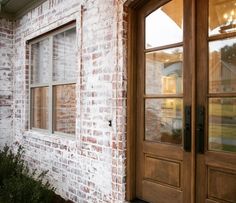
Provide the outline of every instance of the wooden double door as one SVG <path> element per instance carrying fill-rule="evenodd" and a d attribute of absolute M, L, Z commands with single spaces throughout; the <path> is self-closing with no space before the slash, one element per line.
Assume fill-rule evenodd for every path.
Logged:
<path fill-rule="evenodd" d="M 223 202 L 236 203 L 236 197 L 236 0 L 150 0 L 137 9 L 136 22 L 136 68 L 137 72 L 136 93 L 137 110 L 136 119 L 136 197 L 142 200 L 155 203 L 176 203 L 205 202 L 210 203 Z"/>

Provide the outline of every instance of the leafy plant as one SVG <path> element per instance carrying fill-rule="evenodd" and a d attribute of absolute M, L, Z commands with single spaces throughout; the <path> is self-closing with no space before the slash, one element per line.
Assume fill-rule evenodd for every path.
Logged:
<path fill-rule="evenodd" d="M 13 152 L 8 146 L 5 146 L 3 150 L 4 151 L 0 151 L 0 203 L 48 203 L 52 202 L 54 194 L 55 188 L 51 187 L 48 181 L 45 184 L 43 180 L 48 171 L 41 172 L 38 176 L 35 169 L 31 174 L 29 169 L 22 159 L 23 154 L 24 152 L 22 147 L 20 146 L 15 154 Z"/>

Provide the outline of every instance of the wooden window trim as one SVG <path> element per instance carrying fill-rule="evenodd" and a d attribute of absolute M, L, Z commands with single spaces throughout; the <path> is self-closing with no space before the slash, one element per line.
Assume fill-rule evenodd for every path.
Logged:
<path fill-rule="evenodd" d="M 53 91 L 53 87 L 60 85 L 68 85 L 75 84 L 76 86 L 76 81 L 70 80 L 71 81 L 61 82 L 54 82 L 53 79 L 53 37 L 58 34 L 62 33 L 66 31 L 75 28 L 76 30 L 76 23 L 77 22 L 73 21 L 65 25 L 61 26 L 58 28 L 43 34 L 35 38 L 28 41 L 27 42 L 29 45 L 29 130 L 33 130 L 34 131 L 43 133 L 60 135 L 65 136 L 74 137 L 75 135 L 76 134 L 62 133 L 64 132 L 55 131 L 54 128 L 55 121 L 54 116 L 53 106 L 54 100 Z M 49 38 L 49 82 L 47 83 L 39 83 L 31 84 L 31 63 L 32 49 L 32 45 L 33 45 L 44 40 Z M 32 127 L 33 119 L 33 114 L 32 103 L 33 99 L 32 94 L 32 89 L 36 88 L 40 88 L 38 87 L 48 87 L 48 96 L 49 100 L 48 103 L 48 129 L 43 129 Z"/>

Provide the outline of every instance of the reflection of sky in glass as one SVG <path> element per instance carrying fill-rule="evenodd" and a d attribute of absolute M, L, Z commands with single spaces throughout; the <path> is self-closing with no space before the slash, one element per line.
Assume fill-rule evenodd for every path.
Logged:
<path fill-rule="evenodd" d="M 166 45 L 181 42 L 183 38 L 183 32 L 182 28 L 179 27 L 174 20 L 170 18 L 167 14 L 160 9 L 157 10 L 146 17 L 146 48 L 147 48 Z"/>
<path fill-rule="evenodd" d="M 216 41 L 211 42 L 209 47 L 210 51 L 210 52 L 217 51 L 218 51 L 222 48 L 226 46 L 231 46 L 236 43 L 235 37 L 234 39 L 228 39 L 224 40 Z"/>

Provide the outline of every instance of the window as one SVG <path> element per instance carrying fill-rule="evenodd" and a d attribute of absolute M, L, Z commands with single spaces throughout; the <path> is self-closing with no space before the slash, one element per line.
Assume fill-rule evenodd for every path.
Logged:
<path fill-rule="evenodd" d="M 31 129 L 38 129 L 45 130 L 51 133 L 56 133 L 75 134 L 76 104 L 76 80 L 77 76 L 76 65 L 76 27 L 71 26 L 59 31 L 49 34 L 45 37 L 35 40 L 30 43 L 30 121 L 30 125 Z"/>

